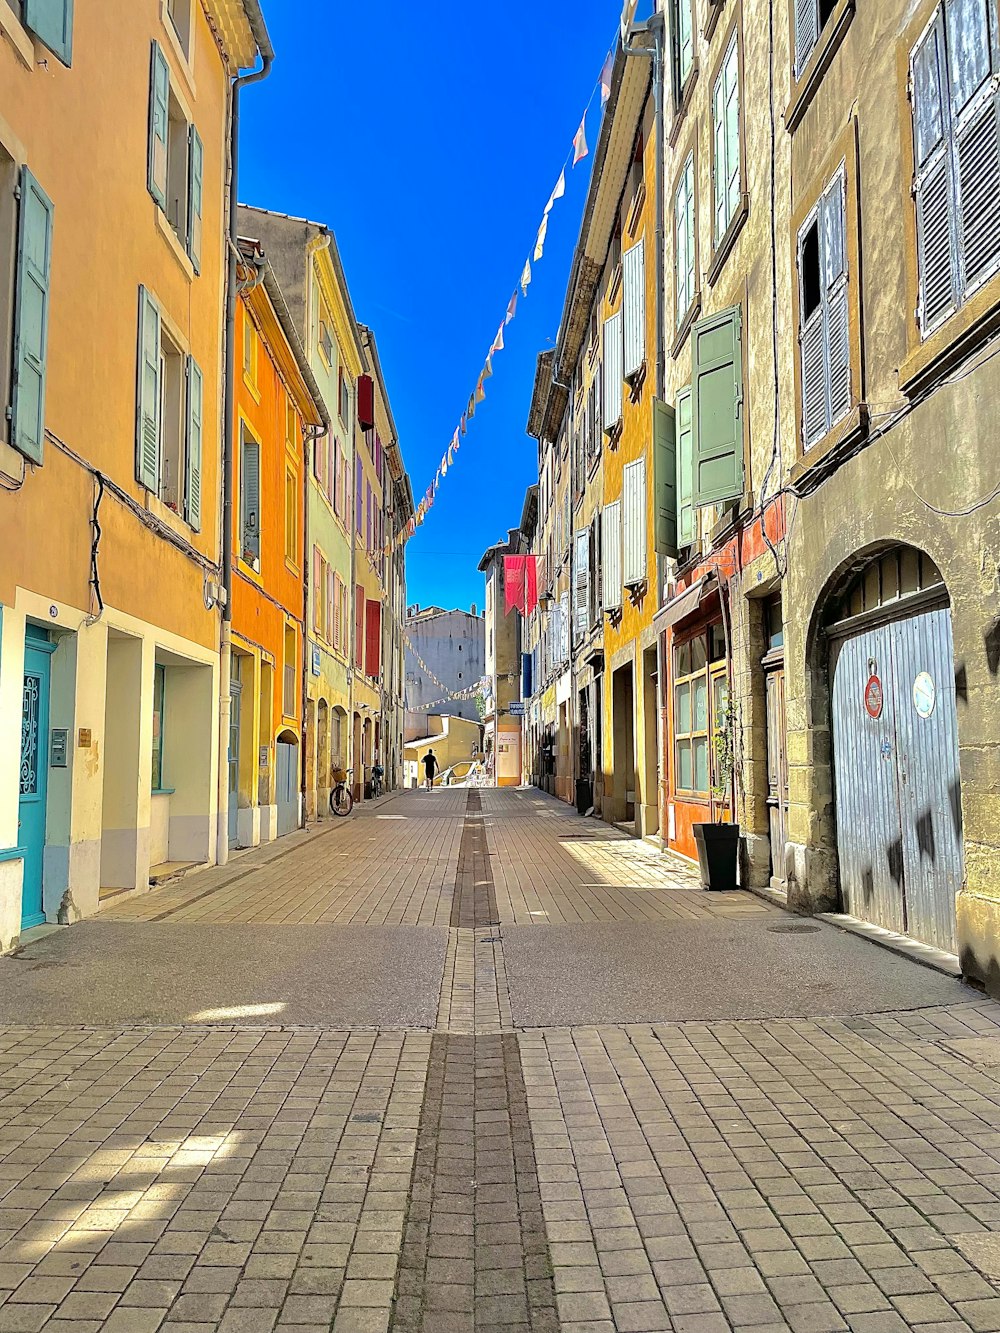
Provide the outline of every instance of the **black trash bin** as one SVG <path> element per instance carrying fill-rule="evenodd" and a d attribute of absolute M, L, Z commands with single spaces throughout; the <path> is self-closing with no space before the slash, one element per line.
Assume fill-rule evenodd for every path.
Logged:
<path fill-rule="evenodd" d="M 738 888 L 738 861 L 740 826 L 736 824 L 718 823 L 695 823 L 692 827 L 696 842 L 703 889 L 710 891 L 734 890 Z"/>
<path fill-rule="evenodd" d="M 584 815 L 593 805 L 593 784 L 591 779 L 576 779 L 576 807 L 579 814 Z"/>

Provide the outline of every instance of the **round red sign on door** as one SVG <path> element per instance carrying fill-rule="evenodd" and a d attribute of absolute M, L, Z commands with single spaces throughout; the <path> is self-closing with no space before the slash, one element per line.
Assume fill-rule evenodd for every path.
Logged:
<path fill-rule="evenodd" d="M 868 681 L 865 690 L 865 706 L 868 713 L 873 719 L 879 718 L 883 709 L 883 688 L 879 676 L 872 674 Z"/>

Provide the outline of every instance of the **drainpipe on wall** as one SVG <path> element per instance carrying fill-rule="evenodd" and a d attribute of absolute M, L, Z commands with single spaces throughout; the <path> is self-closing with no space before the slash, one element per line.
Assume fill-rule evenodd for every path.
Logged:
<path fill-rule="evenodd" d="M 230 173 L 228 207 L 227 273 L 225 319 L 224 399 L 222 433 L 222 532 L 223 598 L 220 646 L 218 802 L 216 860 L 221 866 L 228 862 L 228 751 L 231 714 L 231 676 L 233 460 L 233 438 L 235 415 L 235 320 L 237 296 L 238 225 L 237 208 L 240 92 L 242 88 L 267 78 L 275 55 L 258 10 L 251 20 L 262 62 L 260 68 L 231 79 L 229 141 Z"/>
<path fill-rule="evenodd" d="M 308 659 L 310 622 L 308 608 L 311 569 L 310 552 L 309 504 L 309 476 L 311 461 L 309 448 L 305 447 L 304 454 L 303 548 L 302 553 L 303 587 L 303 670 L 301 678 L 300 794 L 301 800 L 300 827 L 305 828 L 306 822 L 308 779 L 307 754 L 307 722 L 308 684 L 311 664 Z M 306 426 L 304 430 L 304 444 L 315 450 L 316 444 L 330 428 Z M 319 775 L 317 769 L 317 804 L 316 819 L 320 818 L 318 794 L 319 790 Z M 318 735 L 314 740 L 314 746 L 318 741 Z M 312 470 L 315 475 L 315 466 L 313 462 Z"/>

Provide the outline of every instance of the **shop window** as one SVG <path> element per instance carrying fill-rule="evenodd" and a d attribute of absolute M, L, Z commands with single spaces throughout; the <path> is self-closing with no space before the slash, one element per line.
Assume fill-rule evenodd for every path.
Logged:
<path fill-rule="evenodd" d="M 673 714 L 675 767 L 674 774 L 674 790 L 707 799 L 717 783 L 715 754 L 716 737 L 724 734 L 729 713 L 729 686 L 723 627 L 719 621 L 707 631 L 684 643 L 674 646 Z"/>
<path fill-rule="evenodd" d="M 163 752 L 165 685 L 165 666 L 157 664 L 154 668 L 153 701 L 152 771 L 152 790 L 156 792 L 163 789 Z"/>

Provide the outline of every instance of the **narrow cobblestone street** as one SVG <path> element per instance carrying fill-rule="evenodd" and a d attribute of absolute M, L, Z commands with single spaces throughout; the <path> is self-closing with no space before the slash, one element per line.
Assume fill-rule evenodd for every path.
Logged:
<path fill-rule="evenodd" d="M 424 1333 L 654 1333 L 1000 1331 L 1000 1007 L 951 978 L 746 894 L 707 896 L 681 864 L 536 792 L 455 791 L 400 794 L 147 894 L 112 900 L 96 920 L 43 935 L 0 964 L 0 1333 L 88 1331 Z"/>

